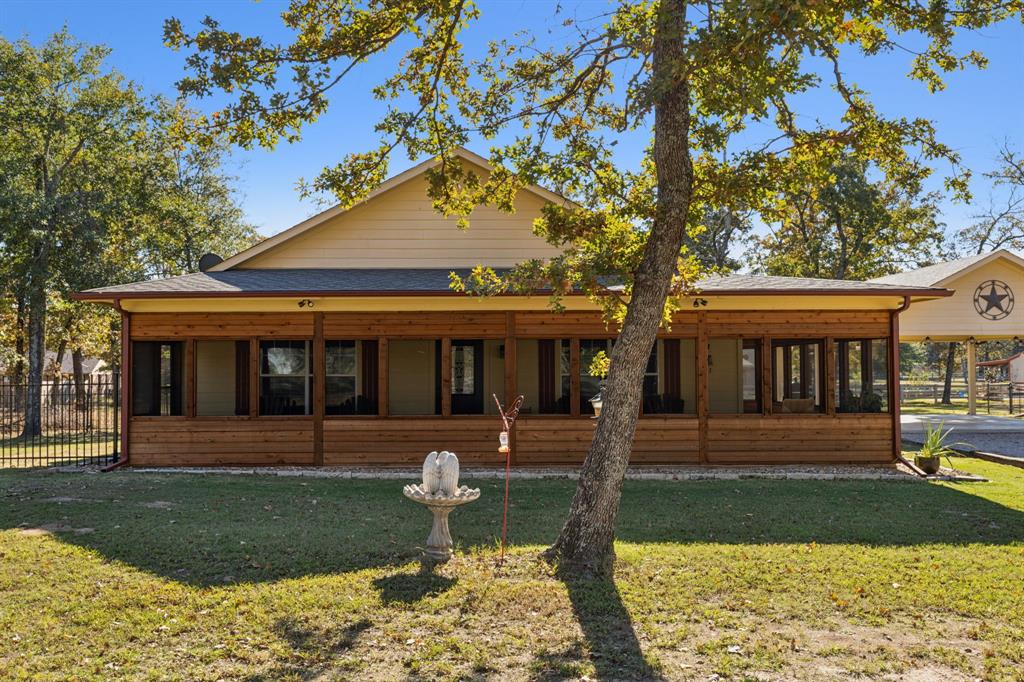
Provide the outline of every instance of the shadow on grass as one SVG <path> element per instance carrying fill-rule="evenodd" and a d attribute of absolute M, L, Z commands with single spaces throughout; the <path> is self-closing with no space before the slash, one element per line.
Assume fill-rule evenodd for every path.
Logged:
<path fill-rule="evenodd" d="M 418 506 L 402 497 L 400 481 L 141 474 L 129 471 L 98 475 L 0 471 L 0 529 L 56 527 L 51 533 L 66 543 L 94 550 L 107 560 L 118 561 L 187 585 L 209 586 L 268 581 L 407 564 L 416 559 L 431 522 Z M 628 481 L 624 487 L 618 526 L 619 541 L 653 543 L 853 543 L 881 546 L 928 544 L 1009 544 L 1024 541 L 1024 513 L 980 496 L 989 484 L 972 484 L 960 490 L 928 484 L 867 481 L 786 481 L 740 480 L 695 482 Z M 554 539 L 564 519 L 575 484 L 568 480 L 512 481 L 509 540 L 511 545 L 544 545 Z M 502 481 L 475 481 L 484 491 L 480 501 L 460 508 L 450 519 L 457 552 L 474 547 L 493 547 L 501 527 Z M 386 600 L 413 600 L 446 587 L 430 577 L 395 575 L 378 585 Z M 591 587 L 578 592 L 585 597 L 598 587 Z"/>
<path fill-rule="evenodd" d="M 339 664 L 338 659 L 344 657 L 356 644 L 360 636 L 372 627 L 371 620 L 362 618 L 339 629 L 328 629 L 301 622 L 291 618 L 278 620 L 272 628 L 291 648 L 301 662 L 293 665 L 281 664 L 269 670 L 247 678 L 249 682 L 270 682 L 285 678 L 304 679 L 318 679 L 329 671 L 335 672 Z"/>
<path fill-rule="evenodd" d="M 581 628 L 589 650 L 587 655 L 577 643 L 560 652 L 549 652 L 536 657 L 533 664 L 535 680 L 552 680 L 580 677 L 580 663 L 587 659 L 593 664 L 597 680 L 660 680 L 663 676 L 647 662 L 635 632 L 630 615 L 623 603 L 615 582 L 611 580 L 588 580 L 563 578 L 571 603 L 574 615 Z"/>
<path fill-rule="evenodd" d="M 410 604 L 417 602 L 426 597 L 437 596 L 451 589 L 456 583 L 458 579 L 436 574 L 431 563 L 423 561 L 420 565 L 419 571 L 415 573 L 399 572 L 374 580 L 375 587 L 379 590 L 382 600 L 387 604 L 403 603 Z"/>

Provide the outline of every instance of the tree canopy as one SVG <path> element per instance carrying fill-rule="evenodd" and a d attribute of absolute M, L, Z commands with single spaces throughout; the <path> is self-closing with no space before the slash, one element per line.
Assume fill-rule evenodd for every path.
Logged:
<path fill-rule="evenodd" d="M 844 66 L 851 53 L 867 57 L 906 48 L 911 54 L 907 75 L 934 91 L 943 87 L 943 73 L 986 64 L 978 52 L 957 53 L 953 40 L 958 31 L 977 29 L 1021 13 L 1021 3 L 974 0 L 940 3 L 805 0 L 793 3 L 716 1 L 695 3 L 619 0 L 590 22 L 559 15 L 560 28 L 547 37 L 525 34 L 495 38 L 483 54 L 467 55 L 460 36 L 474 29 L 481 10 L 468 0 L 293 0 L 280 17 L 295 39 L 279 44 L 224 28 L 212 17 L 192 31 L 173 18 L 164 25 L 167 45 L 187 52 L 188 74 L 178 83 L 182 94 L 200 99 L 217 95 L 219 106 L 189 131 L 199 143 L 218 133 L 245 147 L 294 140 L 337 99 L 367 96 L 346 90 L 348 74 L 385 54 L 398 60 L 369 93 L 389 107 L 365 146 L 324 169 L 306 185 L 307 191 L 332 192 L 342 205 L 352 205 L 386 176 L 392 152 L 440 160 L 430 174 L 430 194 L 438 211 L 466 220 L 474 206 L 488 204 L 510 211 L 516 191 L 528 183 L 544 184 L 571 200 L 545 209 L 534 230 L 563 251 L 550 261 L 530 261 L 500 276 L 483 263 L 471 277 L 453 285 L 482 293 L 552 288 L 555 302 L 573 286 L 591 296 L 621 327 L 611 355 L 604 406 L 565 528 L 548 556 L 578 570 L 610 571 L 614 522 L 640 403 L 643 370 L 656 334 L 703 270 L 684 244 L 710 210 L 739 207 L 766 213 L 796 177 L 822 185 L 842 160 L 869 163 L 895 187 L 916 187 L 940 161 L 949 169 L 944 184 L 951 193 L 965 197 L 968 177 L 955 150 L 942 143 L 928 118 L 889 117 L 871 105 L 868 93 L 848 79 Z M 460 165 L 452 149 L 476 140 L 488 141 L 493 172 L 482 176 Z M 803 114 L 800 96 L 812 90 L 831 91 L 843 114 L 832 122 Z M 614 162 L 616 139 L 630 133 L 650 135 L 650 143 L 639 165 L 623 168 Z M 742 133 L 753 141 L 741 148 L 725 143 Z M 622 289 L 609 290 L 608 281 L 622 282 Z"/>
<path fill-rule="evenodd" d="M 86 288 L 181 272 L 194 263 L 205 248 L 248 247 L 256 237 L 233 201 L 229 178 L 220 168 L 224 147 L 193 148 L 172 134 L 189 113 L 158 98 L 147 98 L 138 86 L 104 64 L 110 49 L 79 43 L 64 29 L 37 47 L 25 40 L 10 42 L 0 37 L 0 253 L 4 277 L 0 290 L 14 314 L 6 317 L 14 324 L 15 358 L 7 367 L 20 365 L 23 352 L 27 357 L 29 394 L 26 403 L 25 436 L 40 434 L 38 409 L 48 322 L 52 344 L 71 343 L 74 350 L 96 347 L 95 335 L 109 333 L 109 318 L 68 303 L 50 313 L 51 298 Z M 82 326 L 92 320 L 92 332 Z"/>

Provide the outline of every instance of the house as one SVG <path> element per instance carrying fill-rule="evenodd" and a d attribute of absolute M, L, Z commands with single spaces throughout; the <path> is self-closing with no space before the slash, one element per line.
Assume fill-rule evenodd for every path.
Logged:
<path fill-rule="evenodd" d="M 978 362 L 977 366 L 983 368 L 993 368 L 1000 372 L 1003 380 L 1014 384 L 1018 384 L 1024 387 L 1024 350 L 1004 359 Z"/>
<path fill-rule="evenodd" d="M 73 378 L 74 374 L 73 358 L 70 351 L 64 353 L 58 368 L 57 363 L 57 352 L 48 350 L 45 353 L 44 364 L 50 377 L 58 375 L 63 379 Z M 111 369 L 103 359 L 92 357 L 82 357 L 82 372 L 84 377 L 99 376 L 107 376 L 111 375 Z"/>
<path fill-rule="evenodd" d="M 332 208 L 197 274 L 83 291 L 77 298 L 108 304 L 121 312 L 123 323 L 123 451 L 132 465 L 410 465 L 432 450 L 448 448 L 469 464 L 499 464 L 495 394 L 501 402 L 520 393 L 526 397 L 513 439 L 515 465 L 581 463 L 593 434 L 590 402 L 598 382 L 586 372 L 594 352 L 609 348 L 616 334 L 584 296 L 568 295 L 562 314 L 549 310 L 546 295 L 472 297 L 449 290 L 449 273 L 484 264 L 499 268 L 557 253 L 530 229 L 543 205 L 566 200 L 538 186 L 521 190 L 514 215 L 479 207 L 467 232 L 433 211 L 426 192 L 427 161 L 387 181 L 354 208 Z M 898 315 L 912 304 L 952 294 L 943 288 L 843 281 L 737 275 L 703 281 L 699 300 L 688 300 L 651 351 L 632 459 L 636 464 L 683 463 L 892 462 L 899 451 L 898 388 L 891 368 L 898 366 Z M 479 173 L 489 172 L 486 160 L 463 150 L 461 160 Z"/>
<path fill-rule="evenodd" d="M 976 414 L 978 393 L 977 376 L 977 343 L 989 340 L 1018 340 L 1024 336 L 1024 306 L 1015 306 L 1015 292 L 1024 291 L 1024 259 L 1009 250 L 1000 249 L 992 252 L 974 255 L 876 279 L 872 283 L 898 286 L 944 288 L 955 291 L 954 295 L 927 305 L 914 307 L 901 316 L 900 340 L 904 342 L 921 341 L 964 343 L 967 351 L 968 401 L 968 414 Z"/>

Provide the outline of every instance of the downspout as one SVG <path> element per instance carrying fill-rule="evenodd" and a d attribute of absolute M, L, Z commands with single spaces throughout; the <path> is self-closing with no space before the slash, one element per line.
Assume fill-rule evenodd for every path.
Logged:
<path fill-rule="evenodd" d="M 120 387 L 120 409 L 119 413 L 120 425 L 120 444 L 118 460 L 100 469 L 101 472 L 108 472 L 128 464 L 128 413 L 130 402 L 129 398 L 130 336 L 130 314 L 122 307 L 120 298 L 114 298 L 113 303 L 114 309 L 120 313 L 122 325 L 121 334 Z"/>
<path fill-rule="evenodd" d="M 890 312 L 889 375 L 890 411 L 892 418 L 893 451 L 894 461 L 902 463 L 918 476 L 926 478 L 927 474 L 902 455 L 902 443 L 900 405 L 900 365 L 899 342 L 899 314 L 908 309 L 911 302 L 910 296 L 904 295 L 902 304 L 896 309 Z"/>

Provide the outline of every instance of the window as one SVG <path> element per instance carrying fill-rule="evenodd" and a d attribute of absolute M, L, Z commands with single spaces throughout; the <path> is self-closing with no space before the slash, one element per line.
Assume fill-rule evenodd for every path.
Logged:
<path fill-rule="evenodd" d="M 561 378 L 568 375 L 569 361 L 567 344 L 563 355 L 561 348 L 569 341 L 554 339 L 516 339 L 517 360 L 516 364 L 518 393 L 524 395 L 524 403 L 521 409 L 521 414 L 570 414 L 569 384 Z"/>
<path fill-rule="evenodd" d="M 138 416 L 165 416 L 182 414 L 183 376 L 182 358 L 183 354 L 183 342 L 132 342 L 132 414 Z"/>
<path fill-rule="evenodd" d="M 249 341 L 195 341 L 196 416 L 249 415 Z"/>
<path fill-rule="evenodd" d="M 886 339 L 861 339 L 857 340 L 836 340 L 836 355 L 837 411 L 844 413 L 875 413 L 888 411 L 888 384 L 889 374 L 888 343 Z"/>
<path fill-rule="evenodd" d="M 260 341 L 260 415 L 310 415 L 312 376 L 310 358 L 310 343 L 306 341 Z"/>
<path fill-rule="evenodd" d="M 724 414 L 761 413 L 761 340 L 755 339 L 721 338 L 710 338 L 709 343 L 709 413 Z"/>
<path fill-rule="evenodd" d="M 772 341 L 772 378 L 774 411 L 778 413 L 811 413 L 823 411 L 823 341 L 819 340 Z"/>
<path fill-rule="evenodd" d="M 377 415 L 378 349 L 377 341 L 372 340 L 327 340 L 325 344 L 325 392 L 324 411 L 326 415 Z"/>
<path fill-rule="evenodd" d="M 653 346 L 644 375 L 643 402 L 643 414 L 680 414 L 695 406 L 695 366 L 694 343 L 692 339 L 658 339 Z"/>
<path fill-rule="evenodd" d="M 581 339 L 579 343 L 580 347 L 580 360 L 579 364 L 580 382 L 580 393 L 579 397 L 581 414 L 595 414 L 590 400 L 599 393 L 603 378 L 590 375 L 590 365 L 599 352 L 603 351 L 607 354 L 611 353 L 613 339 Z M 570 346 L 569 340 L 563 340 L 561 351 L 561 382 L 563 394 L 569 393 L 571 385 L 571 369 Z"/>
<path fill-rule="evenodd" d="M 389 413 L 393 415 L 441 415 L 440 402 L 440 383 L 438 369 L 440 353 L 440 341 L 432 339 L 427 340 L 411 339 L 391 339 L 389 343 L 388 382 Z"/>

